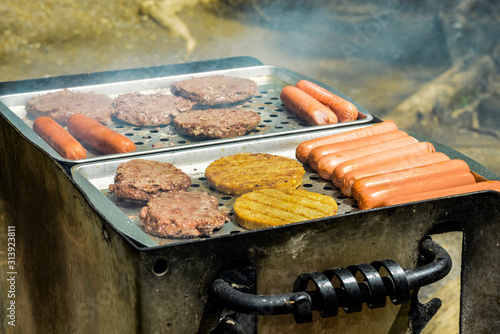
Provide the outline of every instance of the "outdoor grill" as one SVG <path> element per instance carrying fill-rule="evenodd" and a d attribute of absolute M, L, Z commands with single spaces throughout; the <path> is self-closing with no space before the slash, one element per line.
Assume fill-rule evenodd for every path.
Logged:
<path fill-rule="evenodd" d="M 417 298 L 419 288 L 440 280 L 451 269 L 451 259 L 445 250 L 429 238 L 433 234 L 460 230 L 464 234 L 461 281 L 461 333 L 500 332 L 498 301 L 500 297 L 495 264 L 500 255 L 498 224 L 500 194 L 488 191 L 369 210 L 359 210 L 354 200 L 343 196 L 339 190 L 307 166 L 301 188 L 334 197 L 339 209 L 336 216 L 253 231 L 244 230 L 231 220 L 211 236 L 188 239 L 169 239 L 150 236 L 140 226 L 138 214 L 143 204 L 119 199 L 108 190 L 119 164 L 137 157 L 171 163 L 191 176 L 193 189 L 206 191 L 218 197 L 219 205 L 231 210 L 236 197 L 219 193 L 209 186 L 204 176 L 205 168 L 216 159 L 242 152 L 274 154 L 294 158 L 296 145 L 306 140 L 366 126 L 381 121 L 342 93 L 303 75 L 247 57 L 237 57 L 190 63 L 0 83 L 0 128 L 2 228 L 16 226 L 17 297 L 19 328 L 28 332 L 61 333 L 281 333 L 331 333 L 405 333 L 408 327 L 414 333 L 420 333 L 442 304 L 436 298 L 422 305 Z M 115 121 L 109 127 L 131 138 L 138 148 L 135 153 L 100 155 L 95 152 L 85 159 L 74 161 L 63 158 L 31 130 L 32 121 L 23 106 L 30 97 L 64 88 L 102 93 L 112 97 L 125 92 L 149 92 L 168 88 L 174 81 L 212 74 L 221 74 L 254 79 L 260 89 L 254 97 L 237 107 L 259 112 L 263 121 L 253 132 L 237 138 L 213 140 L 194 140 L 178 134 L 172 126 L 138 127 Z M 362 115 L 357 121 L 324 126 L 310 126 L 288 112 L 280 102 L 279 93 L 285 85 L 294 84 L 301 79 L 311 80 L 352 101 Z M 412 133 L 415 138 L 432 142 L 438 151 L 467 162 L 478 180 L 500 180 L 498 176 L 459 152 Z"/>

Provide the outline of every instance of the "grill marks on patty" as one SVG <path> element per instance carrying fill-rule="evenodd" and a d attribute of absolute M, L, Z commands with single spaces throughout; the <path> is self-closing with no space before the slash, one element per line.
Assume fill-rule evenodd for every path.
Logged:
<path fill-rule="evenodd" d="M 269 188 L 280 189 L 292 189 L 296 188 L 302 184 L 302 179 L 305 171 L 301 163 L 285 157 L 264 153 L 240 153 L 234 155 L 218 159 L 210 164 L 205 171 L 205 175 L 210 186 L 223 193 L 234 195 L 240 195 L 258 189 L 265 189 Z"/>
<path fill-rule="evenodd" d="M 173 122 L 174 127 L 181 133 L 187 135 L 202 138 L 229 138 L 241 136 L 252 130 L 260 123 L 261 119 L 260 115 L 254 111 L 230 109 L 209 109 L 205 110 L 192 110 L 176 116 Z"/>
<path fill-rule="evenodd" d="M 220 210 L 218 207 L 218 201 L 216 197 L 203 191 L 183 191 L 175 193 L 163 193 L 147 202 L 147 206 L 143 207 L 140 212 L 140 220 L 146 231 L 152 234 L 163 237 L 182 238 L 195 237 L 205 235 L 211 235 L 215 229 L 222 227 L 229 219 L 229 214 L 227 210 Z"/>
<path fill-rule="evenodd" d="M 252 230 L 307 220 L 315 219 L 335 215 L 338 209 L 335 201 L 332 197 L 303 190 L 295 189 L 284 190 L 270 189 L 262 189 L 247 193 L 237 198 L 234 204 L 235 221 L 244 228 Z"/>
<path fill-rule="evenodd" d="M 146 201 L 159 194 L 165 192 L 176 192 L 188 189 L 191 184 L 191 180 L 189 176 L 181 170 L 169 163 L 164 163 L 156 161 L 141 159 L 133 159 L 118 166 L 114 181 L 109 187 L 110 192 L 121 198 Z"/>
<path fill-rule="evenodd" d="M 83 93 L 66 89 L 54 92 L 51 92 L 31 98 L 26 103 L 26 112 L 35 117 L 48 116 L 64 126 L 71 116 L 76 113 L 82 113 L 99 122 L 106 124 L 111 122 L 111 116 L 115 110 L 112 104 L 113 99 L 105 95 L 92 92 Z"/>
<path fill-rule="evenodd" d="M 175 116 L 191 109 L 195 103 L 180 97 L 159 93 L 153 94 L 127 93 L 118 96 L 113 101 L 113 105 L 115 109 L 114 116 L 119 119 L 128 123 L 138 126 L 154 126 L 170 124 Z"/>
<path fill-rule="evenodd" d="M 257 91 L 258 86 L 257 83 L 250 79 L 235 77 L 220 75 L 215 75 L 203 77 L 193 78 L 176 82 L 171 85 L 171 90 L 174 95 L 183 97 L 200 105 L 215 105 L 230 104 L 243 101 L 254 95 Z"/>

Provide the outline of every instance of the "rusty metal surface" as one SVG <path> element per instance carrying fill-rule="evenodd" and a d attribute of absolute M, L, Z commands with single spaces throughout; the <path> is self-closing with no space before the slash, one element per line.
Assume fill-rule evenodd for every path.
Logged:
<path fill-rule="evenodd" d="M 110 333 L 114 332 L 133 333 L 140 323 L 136 307 L 140 300 L 136 266 L 141 254 L 131 247 L 130 242 L 114 231 L 104 219 L 95 212 L 81 192 L 72 183 L 67 173 L 49 157 L 20 135 L 4 118 L 0 116 L 0 233 L 2 246 L 9 225 L 15 227 L 15 257 L 17 272 L 15 276 L 16 327 L 7 325 L 5 313 L 1 312 L 0 333 Z M 0 272 L 3 278 L 0 283 L 0 305 L 4 311 L 8 306 L 6 273 L 8 272 L 4 256 L 0 265 Z M 120 319 L 107 316 L 103 314 L 117 315 Z"/>
<path fill-rule="evenodd" d="M 460 319 L 461 333 L 500 333 L 500 286 L 498 282 L 498 262 L 500 258 L 500 199 L 497 192 L 482 195 L 476 195 L 476 204 L 468 203 L 467 198 L 458 204 L 470 207 L 477 206 L 477 208 L 471 208 L 472 214 L 477 213 L 478 217 L 471 221 L 463 220 L 459 223 L 464 233 L 464 251 L 462 257 Z"/>

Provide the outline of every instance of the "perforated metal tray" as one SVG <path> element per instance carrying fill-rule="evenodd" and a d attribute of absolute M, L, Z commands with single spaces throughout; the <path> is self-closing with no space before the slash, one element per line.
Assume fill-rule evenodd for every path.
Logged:
<path fill-rule="evenodd" d="M 232 220 L 232 207 L 236 197 L 221 193 L 209 186 L 205 178 L 204 172 L 208 165 L 219 158 L 245 152 L 254 153 L 268 153 L 295 159 L 295 149 L 300 142 L 310 139 L 345 131 L 345 128 L 317 132 L 271 138 L 254 141 L 229 143 L 200 148 L 193 148 L 180 151 L 165 152 L 145 155 L 136 158 L 147 159 L 172 163 L 190 176 L 192 183 L 190 190 L 203 190 L 217 197 L 220 206 L 230 210 L 231 221 L 215 232 L 211 237 L 219 237 L 232 234 L 248 232 Z M 131 160 L 127 158 L 78 165 L 71 167 L 71 173 L 76 183 L 86 194 L 92 204 L 117 229 L 132 239 L 146 246 L 152 247 L 199 240 L 202 238 L 180 239 L 158 238 L 144 232 L 139 221 L 138 214 L 145 203 L 120 199 L 113 194 L 109 192 L 109 185 L 113 183 L 117 168 L 121 163 Z M 359 211 L 355 200 L 344 196 L 330 181 L 321 179 L 316 172 L 308 166 L 304 166 L 306 171 L 303 180 L 303 184 L 298 188 L 334 197 L 338 206 L 337 216 Z"/>
<path fill-rule="evenodd" d="M 332 87 L 316 82 L 331 91 L 349 100 L 355 104 L 361 115 L 360 119 L 355 121 L 323 126 L 310 126 L 284 108 L 279 97 L 282 88 L 287 85 L 294 85 L 298 80 L 305 79 L 314 80 L 294 72 L 279 67 L 262 65 L 225 70 L 221 70 L 127 81 L 104 84 L 81 86 L 69 88 L 71 90 L 85 92 L 92 91 L 112 97 L 129 92 L 153 93 L 159 91 L 168 92 L 172 83 L 189 78 L 219 74 L 252 79 L 258 83 L 258 93 L 248 100 L 233 107 L 241 109 L 257 111 L 261 116 L 262 120 L 258 127 L 246 135 L 235 138 L 211 140 L 202 140 L 179 134 L 171 125 L 155 127 L 137 127 L 115 119 L 108 127 L 127 136 L 136 144 L 137 152 L 109 155 L 100 155 L 89 147 L 89 157 L 76 161 L 63 158 L 38 136 L 32 129 L 33 117 L 26 112 L 25 103 L 30 98 L 56 90 L 26 92 L 21 94 L 5 95 L 0 97 L 0 111 L 31 140 L 55 159 L 60 162 L 71 165 L 87 162 L 102 161 L 109 158 L 135 156 L 152 151 L 161 152 L 248 140 L 260 139 L 272 136 L 284 135 L 315 130 L 319 128 L 335 128 L 367 123 L 373 119 L 372 115 L 354 101 Z"/>

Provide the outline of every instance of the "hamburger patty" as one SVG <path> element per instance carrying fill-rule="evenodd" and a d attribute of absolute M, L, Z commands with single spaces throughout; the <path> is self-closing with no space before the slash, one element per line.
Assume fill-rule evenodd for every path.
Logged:
<path fill-rule="evenodd" d="M 257 83 L 250 79 L 219 75 L 209 76 L 189 79 L 173 83 L 171 86 L 171 90 L 174 95 L 181 96 L 200 105 L 216 105 L 236 103 L 244 100 L 254 95 L 257 91 Z"/>
<path fill-rule="evenodd" d="M 26 103 L 26 111 L 30 114 L 35 117 L 47 116 L 53 119 L 62 125 L 66 124 L 71 115 L 78 113 L 82 113 L 99 122 L 106 124 L 111 122 L 111 115 L 115 112 L 112 104 L 113 99 L 105 95 L 88 92 L 87 93 L 71 91 L 67 89 L 49 93 L 31 98 Z"/>
<path fill-rule="evenodd" d="M 260 123 L 261 119 L 260 115 L 253 111 L 247 110 L 225 109 L 209 109 L 207 110 L 192 110 L 178 115 L 174 118 L 173 125 L 180 133 L 201 138 L 228 138 L 237 137 L 245 134 L 254 128 Z"/>
<path fill-rule="evenodd" d="M 151 126 L 166 125 L 171 123 L 174 116 L 191 109 L 194 103 L 181 97 L 158 93 L 154 94 L 127 93 L 117 96 L 113 101 L 113 105 L 115 109 L 114 116 L 119 119 L 128 123 L 138 126 Z"/>
<path fill-rule="evenodd" d="M 285 157 L 263 153 L 241 153 L 218 159 L 210 164 L 205 171 L 205 175 L 210 186 L 223 193 L 234 195 L 240 195 L 254 190 L 271 188 L 278 189 L 293 189 L 302 184 L 302 179 L 305 172 L 303 166 L 299 162 Z"/>
<path fill-rule="evenodd" d="M 192 183 L 190 177 L 181 170 L 169 163 L 164 163 L 152 160 L 138 159 L 133 159 L 119 165 L 114 180 L 114 184 L 109 185 L 109 190 L 119 197 L 129 199 L 146 201 L 155 196 L 161 193 L 168 192 L 176 192 L 188 189 Z"/>
<path fill-rule="evenodd" d="M 252 230 L 319 218 L 331 216 L 337 214 L 337 203 L 332 197 L 299 189 L 280 190 L 274 189 L 263 189 L 253 191 L 245 194 L 237 198 L 234 204 L 235 221 L 244 228 Z"/>
<path fill-rule="evenodd" d="M 175 193 L 163 193 L 156 197 L 148 201 L 147 206 L 143 207 L 140 212 L 140 220 L 147 232 L 163 237 L 184 238 L 212 234 L 214 229 L 219 228 L 229 221 L 229 215 L 227 210 L 219 210 L 217 198 L 203 191 L 183 191 Z"/>

